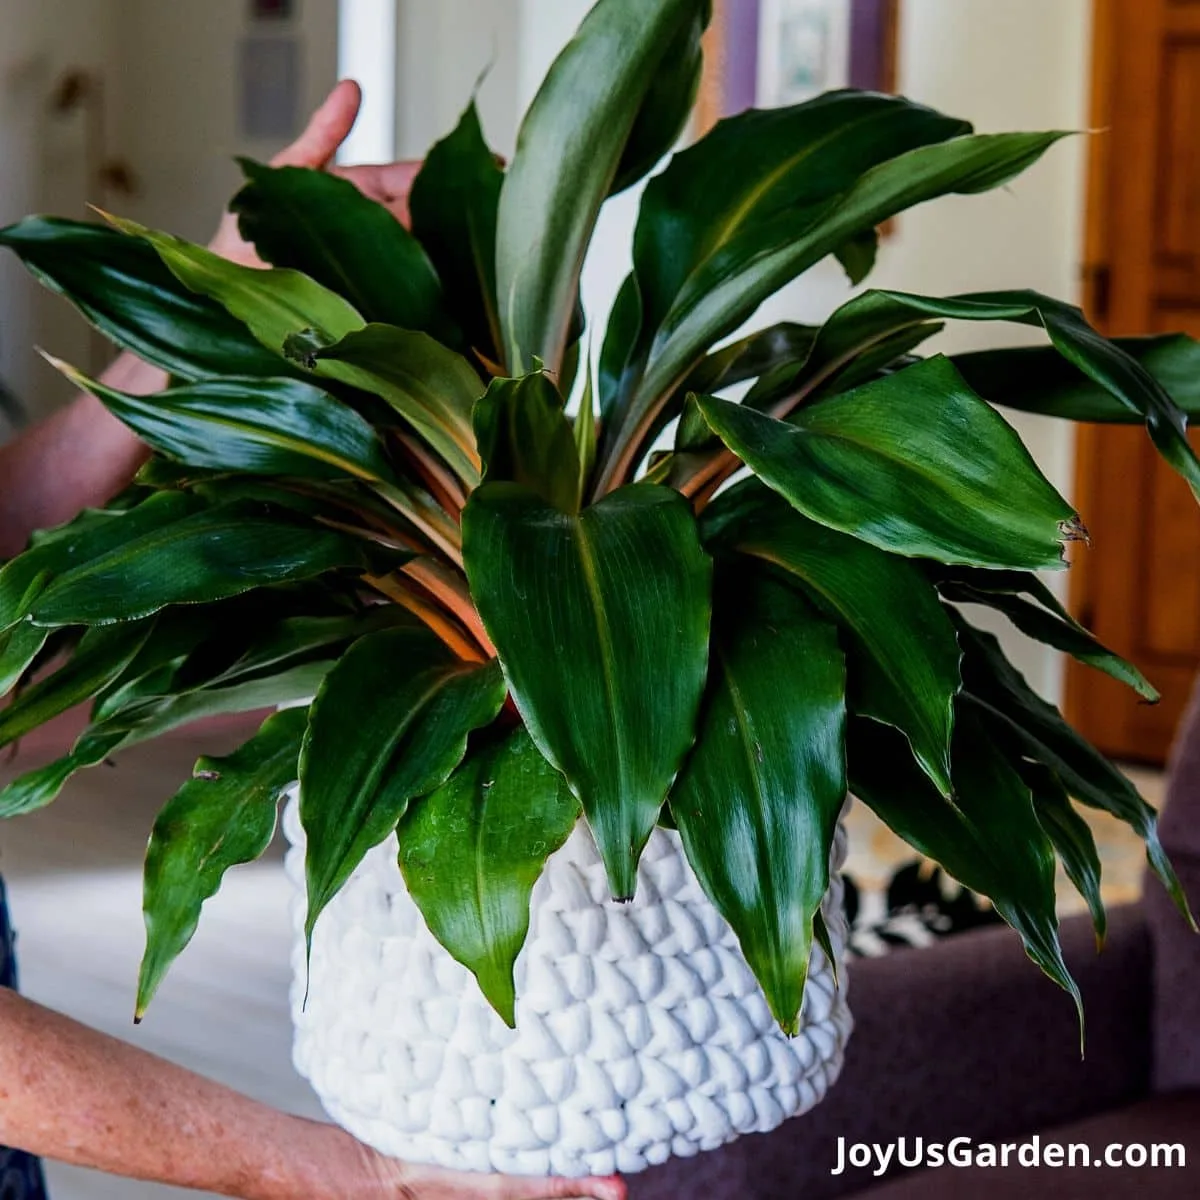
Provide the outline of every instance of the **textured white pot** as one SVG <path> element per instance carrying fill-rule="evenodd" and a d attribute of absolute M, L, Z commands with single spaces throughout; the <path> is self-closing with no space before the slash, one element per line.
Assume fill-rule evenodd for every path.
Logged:
<path fill-rule="evenodd" d="M 744 1133 L 768 1131 L 817 1105 L 837 1076 L 851 1025 L 841 960 L 838 990 L 826 955 L 814 947 L 798 1038 L 787 1040 L 778 1029 L 729 927 L 704 895 L 673 832 L 655 831 L 641 864 L 636 901 L 625 906 L 609 902 L 602 864 L 583 825 L 551 860 L 533 895 L 530 936 L 517 963 L 517 1030 L 511 1032 L 485 1002 L 473 977 L 436 943 L 403 886 L 394 836 L 371 853 L 317 922 L 305 1004 L 303 835 L 294 798 L 285 811 L 289 874 L 295 886 L 294 1062 L 336 1122 L 385 1154 L 460 1169 L 569 1176 L 636 1172 L 669 1158 L 714 1149 Z M 843 959 L 847 934 L 839 875 L 822 908 L 835 954 Z M 839 828 L 832 865 L 836 873 L 845 858 L 845 833 Z"/>

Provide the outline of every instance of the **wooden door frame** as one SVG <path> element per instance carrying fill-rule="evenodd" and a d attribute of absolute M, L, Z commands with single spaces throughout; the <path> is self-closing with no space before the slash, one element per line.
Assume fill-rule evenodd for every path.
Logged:
<path fill-rule="evenodd" d="M 1093 0 L 1090 113 L 1082 287 L 1082 305 L 1091 322 L 1106 335 L 1149 332 L 1152 315 L 1154 173 L 1157 155 L 1156 116 L 1161 46 L 1155 35 L 1160 23 L 1147 17 L 1149 9 L 1163 10 L 1166 0 Z M 1104 508 L 1109 536 L 1123 518 L 1096 486 L 1103 426 L 1078 425 L 1075 448 L 1074 503 L 1085 519 Z M 1065 676 L 1065 712 L 1071 722 L 1094 730 L 1107 724 L 1104 712 L 1091 702 L 1089 669 L 1068 658 Z M 1072 551 L 1069 602 L 1072 613 L 1090 628 L 1094 611 L 1092 557 L 1095 551 L 1083 546 Z M 1112 212 L 1144 212 L 1145 218 L 1123 225 L 1120 238 L 1112 236 Z M 1130 455 L 1137 452 L 1137 443 L 1128 438 Z M 1137 587 L 1131 570 L 1129 587 Z M 1128 545 L 1137 544 L 1132 530 Z"/>

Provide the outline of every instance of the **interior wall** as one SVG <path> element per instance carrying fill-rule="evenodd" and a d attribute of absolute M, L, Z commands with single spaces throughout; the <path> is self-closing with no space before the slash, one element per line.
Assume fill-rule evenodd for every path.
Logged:
<path fill-rule="evenodd" d="M 114 0 L 2 0 L 3 34 L 0 38 L 0 226 L 42 210 L 77 217 L 86 214 L 85 157 L 85 121 L 81 113 L 55 114 L 50 101 L 65 73 L 76 68 L 101 77 L 110 74 L 115 47 L 112 21 Z M 0 255 L 0 375 L 24 402 L 33 418 L 50 409 L 66 389 L 35 353 L 34 343 L 45 342 L 46 331 L 61 328 L 62 337 L 55 344 L 60 353 L 85 362 L 89 347 L 88 335 L 81 325 L 63 323 L 64 305 L 38 287 L 10 254 Z"/>

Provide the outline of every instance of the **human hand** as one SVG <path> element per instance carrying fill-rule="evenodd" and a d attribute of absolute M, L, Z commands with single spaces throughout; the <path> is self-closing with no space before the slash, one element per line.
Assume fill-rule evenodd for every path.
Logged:
<path fill-rule="evenodd" d="M 362 194 L 382 205 L 406 227 L 409 223 L 408 193 L 421 165 L 417 161 L 343 168 L 329 165 L 353 127 L 361 107 L 362 93 L 358 84 L 350 80 L 342 80 L 311 118 L 304 132 L 290 145 L 273 158 L 270 165 L 275 167 L 290 166 L 326 170 L 353 183 Z M 247 266 L 264 266 L 251 245 L 241 237 L 236 215 L 227 211 L 209 248 L 226 259 Z"/>

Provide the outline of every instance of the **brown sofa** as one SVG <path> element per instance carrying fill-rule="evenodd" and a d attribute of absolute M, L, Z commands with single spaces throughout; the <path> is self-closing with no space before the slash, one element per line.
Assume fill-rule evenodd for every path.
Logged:
<path fill-rule="evenodd" d="M 745 1138 L 722 1151 L 668 1164 L 631 1180 L 631 1200 L 816 1200 L 851 1195 L 877 1200 L 950 1197 L 1057 1198 L 1200 1197 L 1200 938 L 1189 931 L 1157 883 L 1148 879 L 1142 902 L 1111 911 L 1107 944 L 1099 956 L 1087 918 L 1067 920 L 1062 930 L 1065 953 L 1085 996 L 1088 1052 L 1081 1061 L 1073 1004 L 1029 963 L 1011 931 L 995 928 L 959 935 L 931 947 L 855 962 L 848 969 L 851 1005 L 857 1021 L 842 1076 L 820 1108 L 769 1135 Z M 944 1143 L 961 1136 L 984 1142 L 1024 1141 L 1036 1134 L 1045 1142 L 1086 1143 L 1098 1154 L 1111 1144 L 1183 1144 L 1187 1166 L 1153 1169 L 1074 1167 L 945 1168 L 873 1175 L 871 1169 L 848 1169 L 835 1177 L 839 1141 L 888 1144 L 902 1137 Z M 1173 757 L 1162 833 L 1195 910 L 1200 913 L 1200 693 L 1198 688 Z"/>

